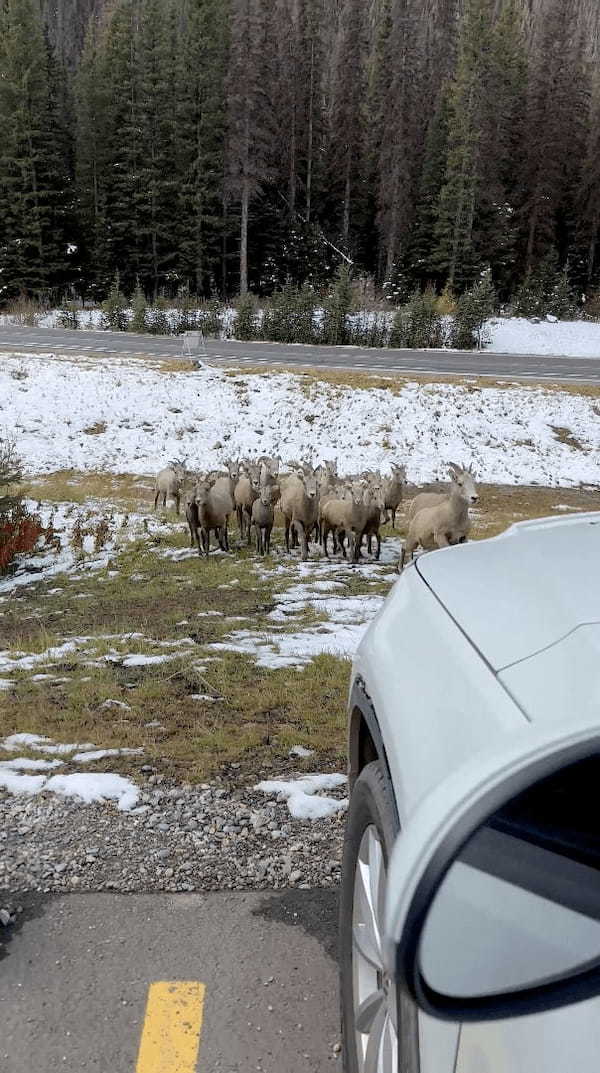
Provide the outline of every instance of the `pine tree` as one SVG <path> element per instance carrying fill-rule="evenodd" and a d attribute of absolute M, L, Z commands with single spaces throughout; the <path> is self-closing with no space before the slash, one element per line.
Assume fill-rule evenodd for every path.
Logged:
<path fill-rule="evenodd" d="M 442 87 L 436 109 L 431 119 L 427 132 L 421 172 L 416 200 L 416 214 L 407 259 L 411 274 L 423 287 L 430 279 L 440 283 L 440 273 L 435 257 L 437 247 L 436 226 L 441 192 L 444 184 L 448 147 L 449 95 L 447 87 Z"/>
<path fill-rule="evenodd" d="M 340 10 L 332 66 L 331 99 L 329 117 L 329 160 L 331 189 L 334 200 L 333 208 L 338 224 L 341 241 L 346 251 L 350 251 L 356 243 L 364 212 L 364 191 L 360 180 L 366 146 L 364 101 L 366 90 L 366 48 L 365 5 L 363 0 L 347 0 Z"/>
<path fill-rule="evenodd" d="M 228 121 L 227 138 L 227 186 L 229 194 L 240 203 L 240 294 L 245 295 L 248 289 L 248 233 L 251 202 L 264 188 L 272 173 L 272 137 L 266 69 L 270 57 L 265 53 L 264 46 L 269 28 L 268 22 L 269 14 L 265 0 L 231 0 L 231 44 L 227 86 Z"/>
<path fill-rule="evenodd" d="M 89 290 L 95 298 L 107 292 L 112 274 L 107 244 L 106 193 L 108 164 L 106 148 L 106 126 L 109 98 L 101 61 L 100 31 L 96 19 L 90 19 L 81 58 L 74 82 L 76 109 L 76 148 L 75 169 L 79 214 L 82 272 L 81 290 L 84 296 Z"/>
<path fill-rule="evenodd" d="M 491 265 L 493 279 L 505 296 L 510 294 L 517 258 L 519 194 L 518 184 L 519 172 L 516 162 L 523 158 L 523 128 L 526 102 L 527 62 L 521 0 L 504 0 L 499 17 L 492 29 L 489 58 L 482 90 L 482 122 L 480 178 L 477 199 L 477 210 L 474 228 L 474 240 L 479 260 L 487 261 Z"/>
<path fill-rule="evenodd" d="M 103 159 L 101 200 L 103 232 L 100 237 L 101 247 L 106 250 L 106 260 L 112 271 L 118 271 L 124 286 L 130 290 L 140 272 L 141 236 L 144 223 L 141 210 L 140 151 L 141 120 L 139 94 L 139 0 L 117 0 L 101 37 L 98 61 L 99 78 L 103 93 Z"/>
<path fill-rule="evenodd" d="M 560 260 L 565 262 L 572 233 L 578 179 L 582 170 L 585 153 L 585 125 L 589 110 L 590 85 L 587 71 L 583 61 L 583 48 L 571 6 L 559 0 L 554 0 L 545 19 L 542 41 L 534 59 L 526 121 L 525 140 L 527 151 L 523 176 L 522 219 L 524 275 L 529 275 L 536 263 L 554 249 L 558 250 Z"/>
<path fill-rule="evenodd" d="M 176 51 L 174 5 L 168 0 L 141 0 L 139 19 L 138 70 L 139 160 L 139 260 L 140 278 L 156 301 L 160 288 L 169 280 L 176 282 L 175 265 L 177 250 L 173 241 L 179 217 L 177 209 L 178 176 L 174 167 L 176 137 L 173 122 L 173 75 Z"/>
<path fill-rule="evenodd" d="M 481 169 L 481 89 L 489 61 L 491 30 L 490 0 L 467 0 L 461 22 L 456 73 L 449 90 L 448 152 L 444 185 L 441 191 L 436 224 L 437 247 L 435 258 L 438 268 L 444 273 L 451 288 L 468 283 L 477 273 L 478 257 L 474 240 L 474 228 Z"/>
<path fill-rule="evenodd" d="M 586 152 L 579 180 L 576 200 L 577 208 L 577 251 L 580 268 L 577 274 L 582 287 L 588 288 L 597 280 L 599 267 L 600 209 L 600 80 L 597 79 L 593 91 L 587 126 Z"/>
<path fill-rule="evenodd" d="M 229 40 L 229 6 L 226 0 L 188 0 L 184 6 L 178 42 L 176 147 L 175 152 L 176 172 L 179 184 L 178 208 L 179 222 L 177 229 L 180 272 L 197 295 L 215 291 L 216 282 L 222 275 L 221 256 L 224 237 L 224 146 L 226 115 L 225 86 Z M 225 282 L 221 277 L 220 281 L 222 290 Z"/>
<path fill-rule="evenodd" d="M 19 293 L 48 296 L 53 289 L 60 290 L 68 279 L 67 245 L 69 228 L 68 211 L 72 201 L 69 185 L 67 150 L 61 135 L 58 113 L 59 81 L 57 69 L 51 66 L 50 55 L 44 36 L 39 8 L 33 0 L 6 0 L 0 11 L 0 295 L 3 299 Z"/>

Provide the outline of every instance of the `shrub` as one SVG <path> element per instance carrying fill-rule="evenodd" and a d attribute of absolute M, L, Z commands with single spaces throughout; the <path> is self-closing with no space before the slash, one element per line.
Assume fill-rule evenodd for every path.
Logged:
<path fill-rule="evenodd" d="M 560 270 L 558 266 L 558 258 L 552 251 L 537 267 L 525 281 L 517 293 L 514 310 L 517 315 L 530 318 L 553 315 L 561 319 L 570 319 L 578 315 L 577 302 L 569 280 L 567 268 Z"/>
<path fill-rule="evenodd" d="M 438 312 L 442 316 L 454 315 L 457 310 L 457 301 L 453 292 L 450 286 L 447 283 L 441 294 L 437 299 L 436 306 Z"/>
<path fill-rule="evenodd" d="M 300 290 L 289 282 L 283 289 L 273 294 L 270 307 L 265 311 L 261 333 L 264 339 L 288 343 L 312 343 L 315 339 L 314 316 L 316 305 L 316 295 L 310 286 L 305 286 Z"/>
<path fill-rule="evenodd" d="M 127 302 L 125 296 L 120 289 L 120 283 L 119 274 L 117 271 L 108 297 L 102 304 L 103 314 L 102 323 L 105 330 L 123 331 L 127 330 L 128 324 L 128 319 L 126 311 L 127 307 Z"/>
<path fill-rule="evenodd" d="M 14 323 L 24 326 L 31 327 L 37 326 L 40 317 L 44 312 L 44 307 L 39 303 L 30 298 L 22 297 L 12 301 L 6 305 L 5 310 L 6 314 L 10 316 Z"/>
<path fill-rule="evenodd" d="M 29 514 L 17 490 L 23 476 L 21 464 L 16 454 L 14 444 L 9 441 L 0 441 L 0 573 L 5 572 L 17 555 L 31 552 L 36 546 L 43 529 L 39 518 Z"/>
<path fill-rule="evenodd" d="M 147 315 L 147 306 L 145 294 L 140 285 L 139 280 L 137 280 L 136 287 L 131 300 L 133 315 L 128 327 L 131 332 L 143 333 L 148 330 Z"/>
<path fill-rule="evenodd" d="M 481 348 L 484 342 L 483 333 L 484 324 L 493 313 L 496 306 L 496 296 L 491 277 L 491 270 L 486 270 L 479 282 L 459 298 L 455 315 L 451 343 L 459 349 L 471 349 L 475 347 Z"/>
<path fill-rule="evenodd" d="M 363 347 L 373 347 L 380 348 L 387 345 L 390 332 L 389 327 L 389 316 L 384 312 L 374 312 L 364 311 L 349 318 L 348 341 L 353 345 Z"/>
<path fill-rule="evenodd" d="M 214 298 L 206 302 L 199 314 L 199 323 L 205 336 L 219 337 L 222 327 L 222 323 L 224 307 L 218 298 Z"/>
<path fill-rule="evenodd" d="M 166 309 L 159 305 L 148 313 L 147 320 L 148 325 L 147 329 L 151 334 L 158 335 L 168 335 L 172 334 L 172 330 L 169 315 Z"/>
<path fill-rule="evenodd" d="M 432 288 L 427 288 L 424 292 L 416 291 L 408 302 L 395 315 L 390 336 L 389 346 L 400 348 L 416 348 L 439 347 L 442 342 L 442 319 L 437 308 L 437 301 L 435 293 Z"/>
<path fill-rule="evenodd" d="M 325 303 L 320 342 L 329 345 L 345 345 L 348 341 L 348 316 L 352 307 L 352 287 L 350 271 L 346 264 L 338 272 L 332 293 Z"/>
<path fill-rule="evenodd" d="M 73 301 L 65 304 L 58 314 L 58 323 L 62 328 L 70 330 L 77 330 L 79 326 L 78 321 L 77 309 Z"/>
<path fill-rule="evenodd" d="M 258 332 L 258 324 L 257 320 L 258 308 L 258 303 L 254 294 L 248 292 L 239 298 L 237 306 L 237 315 L 233 330 L 234 337 L 240 340 L 252 340 L 257 338 Z"/>

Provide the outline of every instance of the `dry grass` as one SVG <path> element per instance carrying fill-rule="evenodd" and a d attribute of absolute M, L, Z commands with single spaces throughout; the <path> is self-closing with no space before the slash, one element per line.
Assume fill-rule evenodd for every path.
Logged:
<path fill-rule="evenodd" d="M 271 362 L 272 369 L 266 369 L 264 365 L 251 365 L 235 366 L 235 361 L 230 361 L 225 375 L 232 377 L 248 375 L 267 377 L 273 372 L 295 375 L 306 381 L 312 381 L 317 385 L 322 382 L 337 387 L 365 390 L 380 389 L 397 394 L 408 384 L 434 385 L 443 384 L 466 387 L 472 392 L 486 388 L 510 389 L 515 387 L 552 394 L 559 392 L 600 399 L 600 384 L 577 384 L 558 380 L 550 382 L 544 381 L 538 382 L 516 376 L 509 379 L 500 379 L 492 375 L 469 376 L 465 375 L 408 373 L 401 374 L 391 371 L 385 375 L 364 370 L 356 371 L 349 369 L 332 369 L 325 367 L 290 365 L 283 362 Z M 306 393 L 309 388 L 300 387 Z"/>

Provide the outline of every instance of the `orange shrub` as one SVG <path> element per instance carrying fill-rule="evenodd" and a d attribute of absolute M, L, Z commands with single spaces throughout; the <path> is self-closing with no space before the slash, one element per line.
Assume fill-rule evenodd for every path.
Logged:
<path fill-rule="evenodd" d="M 19 509 L 15 509 L 8 515 L 0 519 L 0 573 L 5 572 L 16 556 L 32 552 L 35 548 L 40 537 L 44 532 L 40 518 L 35 515 L 31 515 Z"/>

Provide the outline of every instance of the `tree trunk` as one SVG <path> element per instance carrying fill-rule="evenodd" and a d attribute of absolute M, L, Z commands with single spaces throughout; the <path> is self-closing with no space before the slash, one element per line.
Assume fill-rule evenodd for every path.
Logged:
<path fill-rule="evenodd" d="M 296 104 L 294 100 L 292 115 L 292 124 L 290 138 L 290 163 L 288 196 L 290 216 L 293 218 L 296 210 L 296 192 L 297 188 L 296 167 Z"/>
<path fill-rule="evenodd" d="M 350 218 L 351 184 L 351 156 L 349 150 L 347 159 L 344 198 L 343 223 L 343 236 L 346 247 L 349 245 Z"/>
<path fill-rule="evenodd" d="M 314 122 L 314 118 L 313 114 L 314 106 L 314 41 L 311 41 L 311 48 L 309 99 L 308 131 L 307 150 L 306 194 L 306 222 L 310 224 L 311 210 L 313 158 Z"/>
<path fill-rule="evenodd" d="M 246 174 L 243 179 L 241 203 L 241 224 L 240 247 L 240 294 L 245 295 L 248 290 L 248 228 L 249 206 L 249 182 Z"/>

